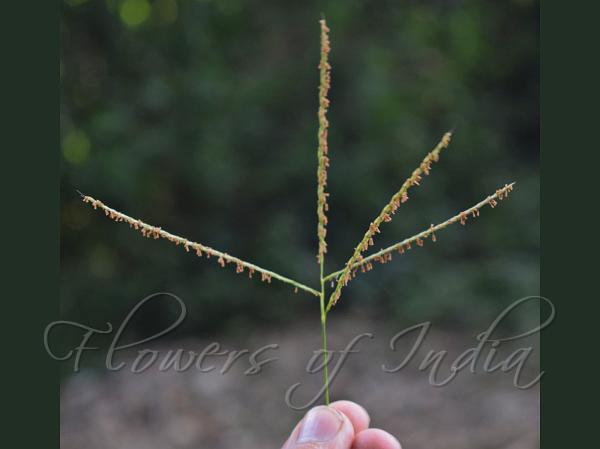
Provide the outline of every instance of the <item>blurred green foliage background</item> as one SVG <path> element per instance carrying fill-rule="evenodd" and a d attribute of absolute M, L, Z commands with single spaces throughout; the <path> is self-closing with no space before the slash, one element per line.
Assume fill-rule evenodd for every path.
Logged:
<path fill-rule="evenodd" d="M 480 218 L 439 233 L 438 240 L 354 280 L 334 313 L 368 310 L 396 323 L 435 320 L 448 326 L 480 326 L 517 298 L 539 293 L 539 219 L 538 2 L 529 0 L 375 1 L 107 0 L 64 0 L 62 4 L 61 109 L 61 301 L 63 318 L 91 324 L 117 323 L 142 297 L 161 290 L 175 293 L 187 302 L 190 312 L 183 332 L 244 331 L 266 325 L 286 325 L 306 315 L 319 322 L 316 299 L 275 282 L 270 286 L 197 258 L 163 241 L 150 241 L 83 205 L 75 188 L 135 217 L 316 286 L 316 151 L 319 17 L 324 13 L 332 32 L 330 216 L 327 272 L 341 268 L 371 220 L 447 129 L 457 130 L 450 148 L 375 243 L 382 248 L 444 219 L 473 204 L 511 180 L 518 183 L 512 196 L 493 211 L 486 207 Z M 170 322 L 169 310 L 158 309 L 136 324 L 138 331 Z"/>

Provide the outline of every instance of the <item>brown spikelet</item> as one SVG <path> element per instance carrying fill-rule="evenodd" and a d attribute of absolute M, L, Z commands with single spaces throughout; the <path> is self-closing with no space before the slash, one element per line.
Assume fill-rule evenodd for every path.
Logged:
<path fill-rule="evenodd" d="M 430 226 L 430 233 L 432 238 L 432 242 L 437 242 L 437 239 L 433 227 L 434 229 L 434 225 L 432 223 Z"/>

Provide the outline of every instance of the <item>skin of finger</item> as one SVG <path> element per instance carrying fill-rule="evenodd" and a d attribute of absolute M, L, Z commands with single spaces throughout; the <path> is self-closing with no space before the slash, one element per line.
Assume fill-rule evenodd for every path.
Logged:
<path fill-rule="evenodd" d="M 351 449 L 401 449 L 401 446 L 397 439 L 387 432 L 380 429 L 369 429 L 361 431 L 357 434 Z"/>
<path fill-rule="evenodd" d="M 282 449 L 351 449 L 354 440 L 355 434 L 353 425 L 347 416 L 340 412 L 343 420 L 342 426 L 337 436 L 333 442 L 329 443 L 315 443 L 295 444 L 302 424 L 302 421 L 298 424 L 286 442 L 282 447 Z"/>
<path fill-rule="evenodd" d="M 370 418 L 368 412 L 361 406 L 353 402 L 344 400 L 331 403 L 331 407 L 339 411 L 349 418 L 353 426 L 356 434 L 357 433 L 369 428 Z"/>
<path fill-rule="evenodd" d="M 282 449 L 288 449 L 292 447 L 291 444 L 296 440 L 299 430 L 300 425 L 302 422 L 301 420 L 295 427 L 294 429 L 284 444 L 283 443 Z"/>

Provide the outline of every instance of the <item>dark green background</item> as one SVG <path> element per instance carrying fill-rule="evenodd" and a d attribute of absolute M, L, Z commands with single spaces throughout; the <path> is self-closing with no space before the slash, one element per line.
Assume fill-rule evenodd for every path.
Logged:
<path fill-rule="evenodd" d="M 59 55 L 58 20 L 59 10 L 57 2 L 37 2 L 35 6 L 25 2 L 11 2 L 3 5 L 0 31 L 3 60 L 0 72 L 2 95 L 2 155 L 0 185 L 3 246 L 2 305 L 0 332 L 1 406 L 4 413 L 0 427 L 0 447 L 14 449 L 53 449 L 59 447 L 59 370 L 56 362 L 49 358 L 43 347 L 42 336 L 45 325 L 59 317 L 59 189 L 58 182 L 59 160 L 59 119 L 58 115 L 59 89 L 58 59 Z"/>
<path fill-rule="evenodd" d="M 247 333 L 258 325 L 281 324 L 319 313 L 311 296 L 290 294 L 290 288 L 274 283 L 271 289 L 195 258 L 163 242 L 150 242 L 83 206 L 75 188 L 100 199 L 125 213 L 316 286 L 316 120 L 319 44 L 318 18 L 324 13 L 332 30 L 331 152 L 328 272 L 341 267 L 375 215 L 447 129 L 456 128 L 456 138 L 437 166 L 375 243 L 384 247 L 456 214 L 512 180 L 519 182 L 515 194 L 496 211 L 484 210 L 480 219 L 463 229 L 460 225 L 438 235 L 440 241 L 360 278 L 347 290 L 336 314 L 353 307 L 366 307 L 392 320 L 437 320 L 450 326 L 480 326 L 496 315 L 499 305 L 539 292 L 538 4 L 534 1 L 480 2 L 278 2 L 131 0 L 101 2 L 70 0 L 61 5 L 61 307 L 64 318 L 91 323 L 117 322 L 140 298 L 156 291 L 172 291 L 193 304 L 183 332 L 208 333 L 221 329 Z M 139 323 L 141 333 L 171 320 L 166 310 L 157 310 Z"/>

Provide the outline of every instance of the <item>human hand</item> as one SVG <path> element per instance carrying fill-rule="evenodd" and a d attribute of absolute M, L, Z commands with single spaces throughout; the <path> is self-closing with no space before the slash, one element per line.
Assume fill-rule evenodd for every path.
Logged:
<path fill-rule="evenodd" d="M 332 403 L 329 407 L 323 406 L 316 407 L 310 410 L 295 428 L 282 449 L 401 449 L 399 442 L 390 434 L 382 430 L 369 428 L 370 418 L 367 412 L 358 404 L 348 401 L 339 401 Z"/>

